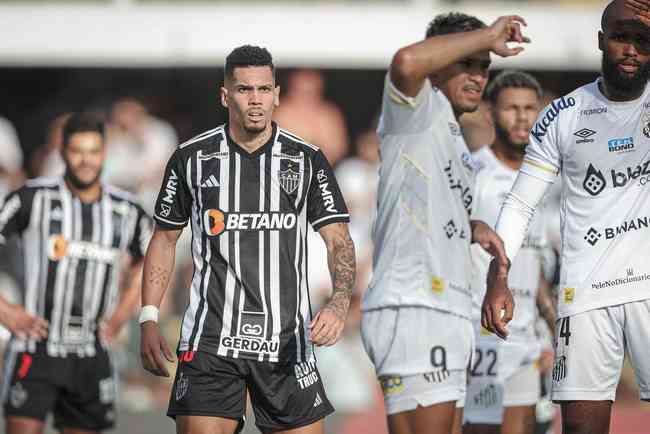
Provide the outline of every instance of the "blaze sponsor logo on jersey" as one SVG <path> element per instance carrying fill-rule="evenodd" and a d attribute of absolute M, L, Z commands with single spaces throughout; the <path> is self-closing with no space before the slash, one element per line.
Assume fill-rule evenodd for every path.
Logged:
<path fill-rule="evenodd" d="M 401 392 L 404 388 L 403 379 L 399 376 L 394 376 L 390 377 L 380 377 L 379 381 L 384 394 L 386 395 L 393 394 Z"/>
<path fill-rule="evenodd" d="M 212 236 L 218 236 L 226 230 L 249 231 L 272 230 L 280 230 L 291 229 L 296 226 L 297 219 L 296 215 L 292 213 L 225 213 L 218 209 L 208 209 L 204 211 L 203 221 L 204 229 L 207 235 Z"/>
<path fill-rule="evenodd" d="M 597 132 L 589 129 L 587 128 L 583 128 L 579 130 L 573 133 L 573 134 L 581 139 L 577 140 L 576 139 L 576 144 L 586 143 L 590 143 L 595 141 L 592 139 L 588 138 L 594 135 L 598 133 Z"/>
<path fill-rule="evenodd" d="M 278 171 L 278 180 L 280 184 L 284 191 L 288 194 L 292 194 L 298 187 L 300 183 L 301 179 L 301 174 L 299 171 L 295 171 L 290 168 L 286 170 L 282 171 Z"/>
<path fill-rule="evenodd" d="M 619 153 L 624 152 L 629 152 L 634 150 L 634 142 L 633 137 L 628 137 L 624 138 L 616 138 L 608 140 L 608 148 L 609 152 L 615 152 Z"/>
<path fill-rule="evenodd" d="M 567 109 L 576 105 L 576 100 L 572 97 L 567 98 L 563 97 L 558 100 L 553 101 L 550 108 L 545 113 L 540 121 L 536 122 L 531 132 L 532 136 L 541 144 L 542 139 L 547 133 L 548 128 L 557 118 L 562 110 Z"/>
<path fill-rule="evenodd" d="M 590 195 L 596 196 L 601 193 L 609 182 L 612 188 L 618 188 L 625 187 L 629 182 L 638 180 L 638 186 L 644 186 L 650 182 L 650 159 L 635 166 L 629 166 L 620 170 L 616 169 L 610 169 L 607 178 L 602 171 L 596 168 L 590 163 L 583 182 L 583 186 Z"/>
<path fill-rule="evenodd" d="M 275 340 L 270 341 L 261 339 L 245 337 L 226 336 L 221 338 L 220 344 L 225 348 L 229 349 L 265 354 L 276 354 L 279 348 L 279 342 Z"/>
<path fill-rule="evenodd" d="M 329 189 L 329 180 L 327 175 L 324 169 L 320 169 L 317 174 L 317 179 L 321 193 L 321 196 L 326 210 L 333 213 L 337 212 L 334 201 L 333 193 Z"/>
<path fill-rule="evenodd" d="M 580 112 L 581 115 L 584 116 L 599 115 L 605 113 L 607 113 L 607 107 L 597 107 L 595 108 L 585 109 Z"/>
<path fill-rule="evenodd" d="M 449 186 L 452 191 L 457 191 L 462 201 L 464 206 L 469 213 L 471 213 L 471 209 L 473 198 L 470 187 L 464 185 L 461 179 L 455 177 L 453 169 L 453 162 L 449 159 L 448 165 L 443 168 L 448 180 Z"/>
<path fill-rule="evenodd" d="M 303 390 L 318 382 L 319 378 L 318 374 L 316 370 L 316 364 L 314 360 L 309 360 L 309 361 L 296 364 L 294 366 L 295 377 L 298 383 L 300 388 Z"/>
<path fill-rule="evenodd" d="M 78 259 L 82 259 L 100 262 L 110 263 L 114 261 L 119 257 L 120 253 L 118 249 L 110 248 L 84 241 L 68 241 L 60 234 L 50 236 L 48 243 L 48 257 L 53 261 L 58 261 L 66 257 Z"/>

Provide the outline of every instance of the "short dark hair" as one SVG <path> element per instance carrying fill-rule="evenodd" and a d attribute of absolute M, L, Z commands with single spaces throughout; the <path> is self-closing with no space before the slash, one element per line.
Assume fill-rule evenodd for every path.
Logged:
<path fill-rule="evenodd" d="M 437 15 L 428 25 L 426 33 L 426 38 L 454 33 L 466 32 L 481 29 L 487 27 L 485 23 L 476 17 L 462 13 L 454 12 Z"/>
<path fill-rule="evenodd" d="M 537 79 L 530 74 L 522 71 L 512 70 L 505 70 L 498 74 L 495 78 L 491 80 L 486 89 L 485 96 L 492 104 L 495 104 L 501 91 L 508 88 L 532 89 L 536 93 L 538 98 L 543 97 L 543 90 Z"/>
<path fill-rule="evenodd" d="M 610 13 L 611 13 L 615 3 L 615 1 L 611 1 L 605 8 L 601 16 L 601 30 L 606 30 L 607 24 L 607 22 L 609 18 Z"/>
<path fill-rule="evenodd" d="M 82 112 L 80 113 L 74 113 L 69 116 L 63 127 L 63 147 L 67 146 L 71 136 L 77 133 L 88 132 L 95 132 L 100 134 L 103 140 L 105 136 L 105 123 L 102 116 L 96 113 L 88 112 Z"/>
<path fill-rule="evenodd" d="M 271 54 L 266 48 L 249 45 L 244 45 L 234 49 L 226 58 L 225 71 L 225 76 L 230 79 L 233 78 L 234 69 L 238 67 L 261 66 L 269 66 L 274 74 L 275 70 Z"/>

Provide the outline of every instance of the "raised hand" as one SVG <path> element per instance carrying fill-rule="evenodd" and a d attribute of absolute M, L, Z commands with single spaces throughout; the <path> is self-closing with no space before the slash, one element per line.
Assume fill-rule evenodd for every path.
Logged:
<path fill-rule="evenodd" d="M 527 25 L 524 19 L 517 15 L 499 17 L 489 28 L 490 33 L 494 41 L 490 48 L 492 52 L 502 57 L 508 57 L 517 55 L 523 51 L 524 47 L 520 46 L 511 48 L 506 44 L 510 42 L 523 43 L 529 43 L 531 39 L 523 35 L 521 27 Z"/>
<path fill-rule="evenodd" d="M 626 0 L 625 5 L 628 8 L 634 11 L 637 18 L 645 25 L 650 27 L 650 0 Z"/>

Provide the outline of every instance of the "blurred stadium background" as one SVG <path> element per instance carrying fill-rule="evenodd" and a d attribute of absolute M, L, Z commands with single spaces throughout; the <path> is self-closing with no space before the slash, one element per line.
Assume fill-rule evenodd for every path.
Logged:
<path fill-rule="evenodd" d="M 422 38 L 427 22 L 438 13 L 456 10 L 474 14 L 488 23 L 499 15 L 516 13 L 526 18 L 532 43 L 516 59 L 495 59 L 494 72 L 506 67 L 526 69 L 540 79 L 550 99 L 597 77 L 600 61 L 596 37 L 605 0 L 393 0 L 281 1 L 157 0 L 0 0 L 0 197 L 27 178 L 60 172 L 60 125 L 67 112 L 88 109 L 103 111 L 110 122 L 105 180 L 135 192 L 150 211 L 166 160 L 175 144 L 226 120 L 217 98 L 224 58 L 233 47 L 247 43 L 268 47 L 276 60 L 282 92 L 278 121 L 322 147 L 333 164 L 353 214 L 352 229 L 359 257 L 360 273 L 358 292 L 362 292 L 371 271 L 370 228 L 374 203 L 374 181 L 377 158 L 375 129 L 385 71 L 393 53 L 400 47 Z M 329 434 L 385 433 L 381 396 L 358 336 L 359 306 L 351 312 L 346 337 L 337 347 L 318 351 L 320 369 L 338 413 L 327 422 Z M 117 352 L 122 380 L 119 402 L 121 416 L 116 432 L 139 434 L 174 432 L 172 421 L 163 416 L 170 385 L 144 373 L 139 366 L 137 325 L 134 321 L 122 336 Z M 638 404 L 633 375 L 627 368 L 620 389 L 612 432 L 623 434 L 648 433 L 649 405 Z M 170 345 L 177 343 L 179 321 L 187 299 L 186 283 L 191 273 L 187 244 L 178 248 L 177 279 L 166 299 L 163 325 Z M 21 265 L 11 245 L 1 255 L 0 291 L 12 300 L 20 300 Z M 317 302 L 327 295 L 330 285 L 321 241 L 315 236 L 310 251 L 311 283 Z M 485 108 L 462 121 L 469 144 L 476 147 L 491 142 L 492 129 Z M 250 423 L 245 432 L 256 432 Z"/>

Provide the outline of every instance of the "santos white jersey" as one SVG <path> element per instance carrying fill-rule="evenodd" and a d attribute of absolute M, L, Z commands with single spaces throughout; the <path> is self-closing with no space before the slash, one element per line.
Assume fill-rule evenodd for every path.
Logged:
<path fill-rule="evenodd" d="M 364 296 L 363 310 L 392 306 L 425 306 L 452 313 L 469 319 L 471 314 L 471 263 L 470 250 L 471 234 L 469 218 L 473 203 L 474 165 L 449 101 L 440 90 L 432 88 L 428 80 L 416 97 L 406 97 L 386 77 L 379 128 L 381 163 L 379 174 L 377 218 L 373 229 L 374 253 L 374 271 L 373 278 Z"/>
<path fill-rule="evenodd" d="M 514 297 L 516 307 L 513 319 L 508 325 L 510 333 L 508 342 L 526 343 L 526 347 L 535 346 L 535 351 L 539 350 L 535 333 L 535 323 L 537 316 L 536 298 L 540 282 L 545 248 L 547 248 L 543 211 L 540 207 L 531 221 L 527 237 L 512 263 L 508 283 Z M 472 155 L 474 159 L 480 167 L 476 177 L 476 183 L 473 218 L 484 221 L 491 227 L 495 226 L 502 204 L 515 181 L 518 171 L 511 169 L 498 160 L 490 148 L 486 146 Z M 478 245 L 472 245 L 472 258 L 474 265 L 473 294 L 474 292 L 473 320 L 480 328 L 481 306 L 486 290 L 486 278 L 491 256 Z"/>
<path fill-rule="evenodd" d="M 594 309 L 650 298 L 650 91 L 648 86 L 641 97 L 633 101 L 623 102 L 612 102 L 602 94 L 596 81 L 552 102 L 540 116 L 532 130 L 526 158 L 528 164 L 553 173 L 561 172 L 562 180 L 561 217 L 561 271 L 558 309 L 561 318 Z"/>

